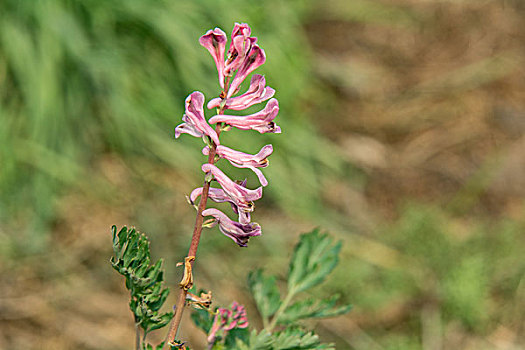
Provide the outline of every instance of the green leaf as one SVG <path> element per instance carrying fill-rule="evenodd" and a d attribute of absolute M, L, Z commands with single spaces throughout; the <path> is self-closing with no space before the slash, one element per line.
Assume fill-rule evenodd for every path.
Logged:
<path fill-rule="evenodd" d="M 341 241 L 333 245 L 333 239 L 326 234 L 320 234 L 318 228 L 311 232 L 302 235 L 299 242 L 295 248 L 293 256 L 290 264 L 288 278 L 288 288 L 295 293 L 306 290 L 322 282 L 338 263 L 338 255 L 341 248 Z"/>
<path fill-rule="evenodd" d="M 169 288 L 166 288 L 163 290 L 158 294 L 154 294 L 155 298 L 154 298 L 149 302 L 148 303 L 151 310 L 158 311 L 164 303 L 167 298 L 169 294 Z"/>
<path fill-rule="evenodd" d="M 266 320 L 275 313 L 281 304 L 280 295 L 274 276 L 266 277 L 263 275 L 262 270 L 258 269 L 258 270 L 250 272 L 248 276 L 248 284 L 256 303 L 258 309 L 263 318 Z"/>
<path fill-rule="evenodd" d="M 278 324 L 291 324 L 303 319 L 312 318 L 322 318 L 339 316 L 350 311 L 351 307 L 350 305 L 345 305 L 337 307 L 335 305 L 340 296 L 334 296 L 330 298 L 322 300 L 314 299 L 309 299 L 298 301 L 286 308 L 282 315 L 278 319 Z"/>
<path fill-rule="evenodd" d="M 250 331 L 246 328 L 235 328 L 231 330 L 230 330 L 227 335 L 225 340 L 224 341 L 224 345 L 226 349 L 230 349 L 235 348 L 236 342 L 237 344 L 237 339 L 239 339 L 244 342 L 245 342 L 249 341 L 250 337 Z"/>
<path fill-rule="evenodd" d="M 312 332 L 306 332 L 300 329 L 296 328 L 288 328 L 280 332 L 274 334 L 273 349 L 278 350 L 289 350 L 324 349 L 333 349 L 333 346 L 330 344 L 321 344 L 318 336 Z"/>
<path fill-rule="evenodd" d="M 205 332 L 205 334 L 208 334 L 213 322 L 214 317 L 211 313 L 204 309 L 194 309 L 191 315 L 191 318 L 193 322 L 194 322 L 196 326 Z"/>
<path fill-rule="evenodd" d="M 272 348 L 273 341 L 271 333 L 264 330 L 259 333 L 258 334 L 254 329 L 250 334 L 249 340 L 247 344 L 239 338 L 237 338 L 236 347 L 240 350 L 271 350 Z"/>
<path fill-rule="evenodd" d="M 285 329 L 285 330 L 276 334 L 275 336 L 274 345 L 275 343 L 274 349 L 278 350 L 301 349 L 310 349 L 315 346 L 319 344 L 319 337 L 312 333 L 306 333 L 297 329 Z"/>
<path fill-rule="evenodd" d="M 150 318 L 150 321 L 154 321 L 149 323 L 153 324 L 148 328 L 147 333 L 148 333 L 154 330 L 159 329 L 167 325 L 171 320 L 174 315 L 174 313 L 173 312 L 169 312 L 155 317 Z"/>
<path fill-rule="evenodd" d="M 163 281 L 164 273 L 162 267 L 163 263 L 162 259 L 158 260 L 154 265 L 150 265 L 150 252 L 149 248 L 150 244 L 148 239 L 145 235 L 138 232 L 133 228 L 128 230 L 125 226 L 118 232 L 115 226 L 112 227 L 113 245 L 115 255 L 111 260 L 113 268 L 125 277 L 126 287 L 130 292 L 131 298 L 129 305 L 134 317 L 135 323 L 139 324 L 146 334 L 156 329 L 164 327 L 170 321 L 173 316 L 173 312 L 163 313 L 158 313 L 164 303 L 169 293 L 169 289 L 163 287 Z"/>

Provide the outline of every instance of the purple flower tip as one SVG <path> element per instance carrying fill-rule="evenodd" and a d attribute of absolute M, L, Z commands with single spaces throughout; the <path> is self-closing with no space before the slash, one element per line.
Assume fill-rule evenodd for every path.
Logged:
<path fill-rule="evenodd" d="M 211 208 L 203 211 L 202 216 L 213 216 L 216 220 L 218 222 L 220 231 L 225 235 L 230 238 L 241 247 L 246 247 L 248 242 L 249 238 L 253 236 L 257 236 L 261 235 L 261 227 L 256 223 L 250 223 L 242 224 L 238 222 L 233 221 L 226 215 L 218 209 Z"/>

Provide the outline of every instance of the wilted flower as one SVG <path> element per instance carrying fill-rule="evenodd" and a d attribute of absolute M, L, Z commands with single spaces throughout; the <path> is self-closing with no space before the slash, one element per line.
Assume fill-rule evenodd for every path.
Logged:
<path fill-rule="evenodd" d="M 238 222 L 232 220 L 225 214 L 217 209 L 211 208 L 203 211 L 202 216 L 212 216 L 216 219 L 216 223 L 218 223 L 220 231 L 225 235 L 229 237 L 237 243 L 240 247 L 246 247 L 248 242 L 249 238 L 253 236 L 257 236 L 261 235 L 261 227 L 256 223 L 250 223 L 242 224 Z"/>
<path fill-rule="evenodd" d="M 210 125 L 206 122 L 203 111 L 204 99 L 204 95 L 200 92 L 196 91 L 188 96 L 185 102 L 185 113 L 182 119 L 185 122 L 175 127 L 175 137 L 178 138 L 181 133 L 186 133 L 196 137 L 200 137 L 209 136 L 217 146 L 219 143 L 219 139 L 217 134 Z"/>

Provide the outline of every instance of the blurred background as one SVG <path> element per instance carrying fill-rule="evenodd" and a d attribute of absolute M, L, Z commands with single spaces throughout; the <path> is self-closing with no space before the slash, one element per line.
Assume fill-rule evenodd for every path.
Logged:
<path fill-rule="evenodd" d="M 266 143 L 275 145 L 270 167 L 264 170 L 270 183 L 252 218 L 263 226 L 263 236 L 251 240 L 249 249 L 240 249 L 215 229 L 204 232 L 195 274 L 198 287 L 213 290 L 216 305 L 229 305 L 234 299 L 247 305 L 251 323 L 259 322 L 245 283 L 248 271 L 259 266 L 285 277 L 289 254 L 299 234 L 318 226 L 345 242 L 340 264 L 319 295 L 339 294 L 355 307 L 349 315 L 309 325 L 340 349 L 525 349 L 525 2 L 518 0 L 320 0 L 210 1 L 50 0 L 28 1 L 6 0 L 0 1 L 0 349 L 128 349 L 133 347 L 134 331 L 123 281 L 111 268 L 110 225 L 130 225 L 149 235 L 154 258 L 165 257 L 168 283 L 176 285 L 181 271 L 174 267 L 188 249 L 195 213 L 183 197 L 202 183 L 200 140 L 186 135 L 175 141 L 172 132 L 181 119 L 186 95 L 198 89 L 209 99 L 219 94 L 215 67 L 209 53 L 197 43 L 199 36 L 217 25 L 229 33 L 235 22 L 248 22 L 267 54 L 267 63 L 258 70 L 276 90 L 281 108 L 277 121 L 284 131 L 280 136 L 233 131 L 224 136 L 224 144 L 253 153 Z M 186 322 L 183 332 L 200 349 L 205 337 Z M 258 185 L 251 171 L 225 167 L 232 178 L 248 177 L 251 188 Z M 163 339 L 164 331 L 151 338 Z M 174 303 L 176 291 L 167 302 Z"/>

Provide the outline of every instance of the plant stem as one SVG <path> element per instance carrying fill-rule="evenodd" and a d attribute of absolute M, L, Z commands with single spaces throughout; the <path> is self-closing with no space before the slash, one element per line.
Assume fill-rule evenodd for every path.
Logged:
<path fill-rule="evenodd" d="M 197 250 L 202 232 L 203 219 L 202 212 L 205 210 L 209 194 L 210 182 L 206 181 L 205 180 L 201 197 L 197 211 L 197 215 L 192 237 L 187 257 L 193 256 L 196 257 Z M 169 350 L 169 343 L 173 342 L 176 338 L 182 317 L 187 294 L 187 290 L 181 288 L 176 305 L 174 318 L 172 319 L 168 333 L 162 350 Z M 217 145 L 212 142 L 212 146 L 210 148 L 208 159 L 208 164 L 214 164 L 215 160 L 216 150 Z M 218 136 L 219 136 L 221 129 L 218 123 L 215 130 Z M 224 114 L 223 108 L 219 108 L 218 114 Z"/>
<path fill-rule="evenodd" d="M 271 333 L 273 329 L 276 325 L 279 318 L 284 311 L 286 309 L 296 293 L 293 289 L 288 291 L 288 293 L 280 306 L 274 315 L 269 325 L 264 328 L 266 330 L 270 333 Z"/>
<path fill-rule="evenodd" d="M 138 323 L 135 323 L 136 337 L 135 348 L 136 350 L 140 350 L 141 346 L 140 328 Z"/>

